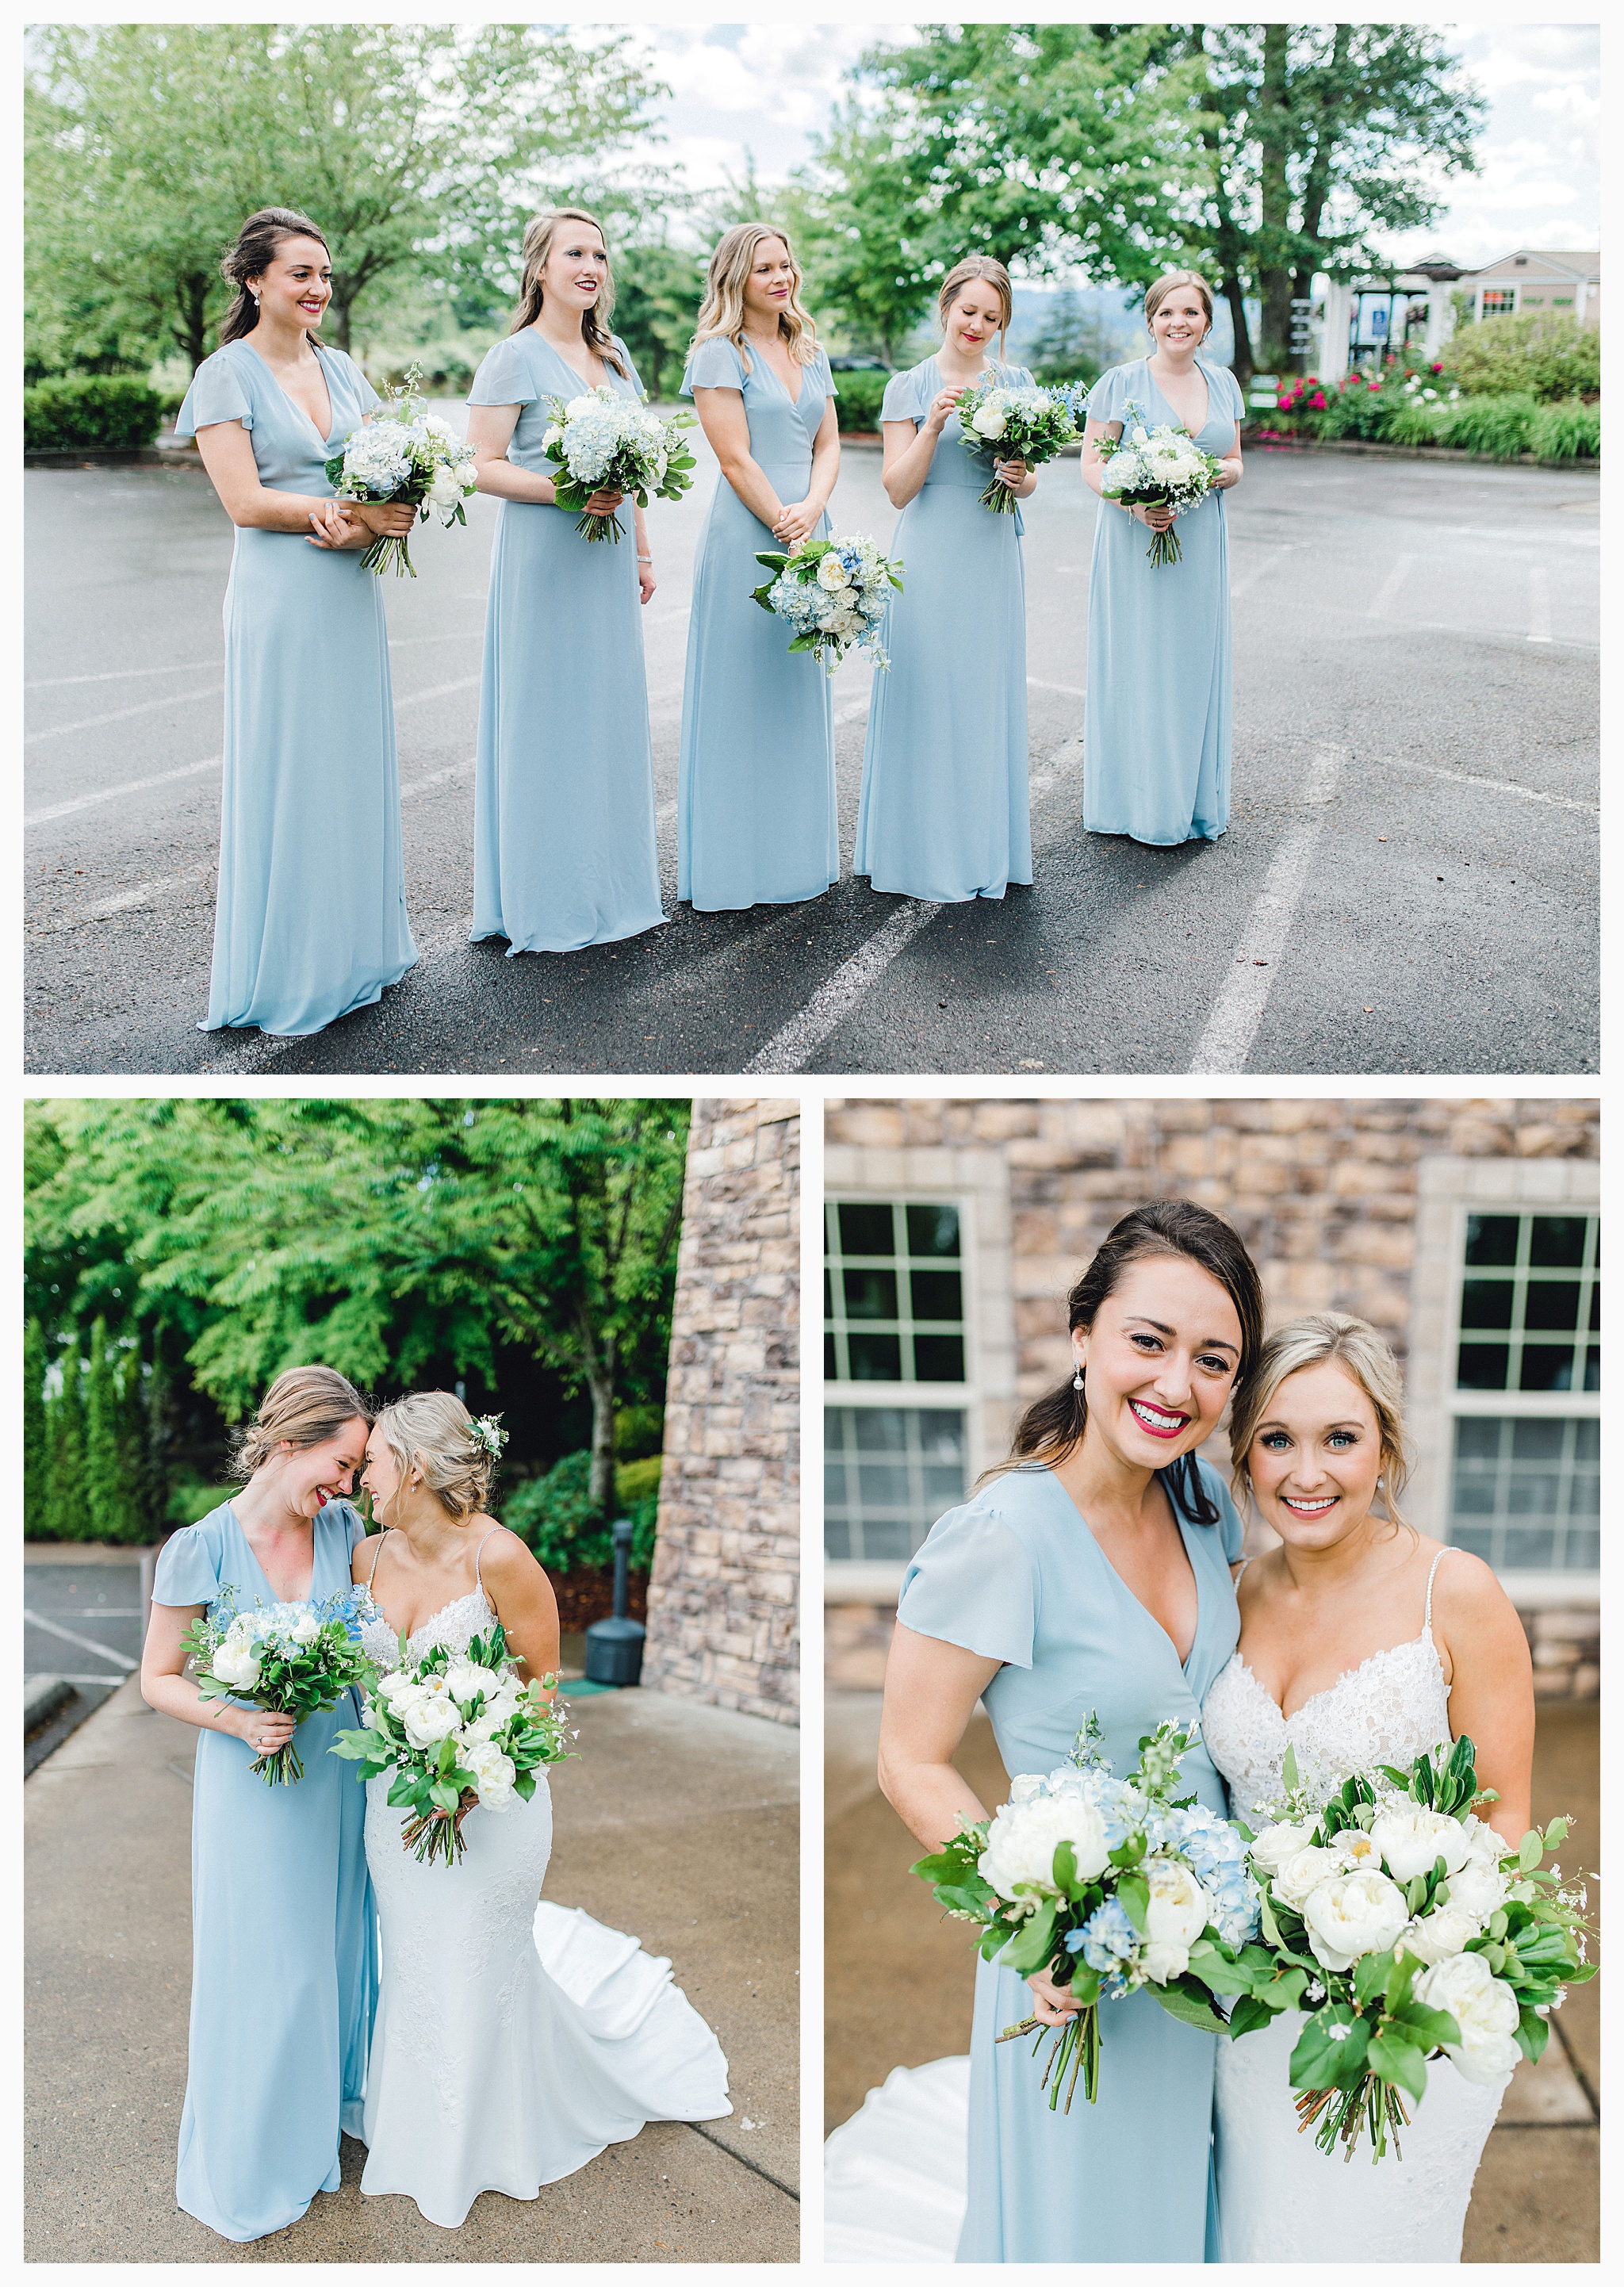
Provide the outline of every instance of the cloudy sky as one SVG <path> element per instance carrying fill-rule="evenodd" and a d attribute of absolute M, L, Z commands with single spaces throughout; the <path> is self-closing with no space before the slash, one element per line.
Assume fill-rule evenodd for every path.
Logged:
<path fill-rule="evenodd" d="M 1402 261 L 1437 249 L 1466 265 L 1486 262 L 1521 245 L 1583 249 L 1599 243 L 1599 33 L 1596 24 L 1462 27 L 1452 35 L 1466 68 L 1492 104 L 1477 175 L 1443 186 L 1447 206 L 1435 226 L 1397 241 L 1391 250 Z M 674 93 L 665 109 L 666 159 L 679 162 L 693 187 L 713 186 L 742 170 L 748 148 L 764 181 L 779 179 L 807 155 L 810 138 L 824 127 L 847 68 L 873 40 L 907 38 L 907 25 L 801 22 L 726 26 L 646 24 L 638 29 Z"/>

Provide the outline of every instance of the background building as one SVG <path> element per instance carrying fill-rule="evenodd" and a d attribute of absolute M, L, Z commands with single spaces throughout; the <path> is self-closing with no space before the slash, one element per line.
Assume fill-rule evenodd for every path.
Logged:
<path fill-rule="evenodd" d="M 826 1111 L 826 1635 L 832 1681 L 862 1689 L 878 1684 L 905 1563 L 934 1519 L 1005 1452 L 1017 1410 L 1067 1371 L 1065 1293 L 1116 1217 L 1146 1197 L 1179 1194 L 1212 1207 L 1233 1223 L 1259 1262 L 1272 1320 L 1327 1307 L 1366 1316 L 1392 1344 L 1404 1367 L 1416 1469 L 1404 1506 L 1422 1530 L 1479 1552 L 1500 1573 L 1529 1631 L 1541 1697 L 1596 1696 L 1599 1634 L 1599 1190 L 1597 1107 L 1594 1100 L 1278 1099 L 835 1100 Z M 1220 1431 L 1211 1456 L 1227 1469 L 1227 1441 Z"/>
<path fill-rule="evenodd" d="M 1456 297 L 1470 297 L 1470 319 L 1539 312 L 1573 316 L 1582 324 L 1600 325 L 1600 253 L 1519 249 L 1474 273 L 1438 255 L 1403 271 L 1327 281 L 1316 321 L 1320 338 L 1315 371 L 1322 380 L 1337 380 L 1358 363 L 1377 363 L 1387 352 L 1406 346 L 1430 360 L 1441 358 L 1457 321 Z"/>

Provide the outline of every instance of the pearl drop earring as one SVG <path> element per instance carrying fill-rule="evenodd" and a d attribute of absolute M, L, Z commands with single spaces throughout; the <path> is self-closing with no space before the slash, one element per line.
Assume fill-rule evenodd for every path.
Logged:
<path fill-rule="evenodd" d="M 1081 1392 L 1085 1387 L 1082 1365 L 1079 1360 L 1075 1365 L 1071 1386 L 1074 1391 Z"/>

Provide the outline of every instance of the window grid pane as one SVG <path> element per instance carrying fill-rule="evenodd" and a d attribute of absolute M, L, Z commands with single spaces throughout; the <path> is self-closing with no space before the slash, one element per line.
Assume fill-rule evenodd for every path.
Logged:
<path fill-rule="evenodd" d="M 1450 1539 L 1483 1557 L 1494 1570 L 1594 1571 L 1599 1565 L 1599 1421 L 1593 1418 L 1473 1416 L 1456 1419 Z"/>
<path fill-rule="evenodd" d="M 960 1216 L 952 1203 L 830 1200 L 826 1207 L 826 1372 L 834 1381 L 955 1382 L 966 1380 Z"/>
<path fill-rule="evenodd" d="M 1599 1388 L 1599 1344 L 1590 1330 L 1599 1313 L 1599 1219 L 1593 1215 L 1472 1214 L 1468 1216 L 1455 1370 L 1456 1388 L 1470 1390 L 1518 1392 L 1593 1391 Z"/>
<path fill-rule="evenodd" d="M 939 1515 L 964 1499 L 964 1414 L 957 1408 L 828 1406 L 825 1413 L 825 1552 L 831 1561 L 905 1561 L 915 1552 Z"/>

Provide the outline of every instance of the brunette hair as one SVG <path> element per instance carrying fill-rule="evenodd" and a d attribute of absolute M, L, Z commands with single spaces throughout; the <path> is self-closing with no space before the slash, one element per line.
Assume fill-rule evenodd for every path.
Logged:
<path fill-rule="evenodd" d="M 558 231 L 566 223 L 577 222 L 598 231 L 608 259 L 606 234 L 598 218 L 583 210 L 560 209 L 538 214 L 527 224 L 521 244 L 521 277 L 519 299 L 509 328 L 511 335 L 533 324 L 541 313 L 543 298 L 543 275 Z M 582 334 L 588 349 L 626 378 L 628 368 L 608 329 L 615 299 L 612 261 L 595 305 L 582 313 Z"/>
<path fill-rule="evenodd" d="M 401 1472 L 418 1468 L 424 1484 L 453 1519 L 460 1521 L 481 1509 L 488 1500 L 495 1465 L 494 1456 L 474 1436 L 473 1418 L 461 1400 L 443 1391 L 416 1393 L 379 1410 L 375 1425 Z"/>
<path fill-rule="evenodd" d="M 725 233 L 709 259 L 705 293 L 690 346 L 690 354 L 708 338 L 721 336 L 729 339 L 738 350 L 747 375 L 752 368 L 743 339 L 745 309 L 744 289 L 760 245 L 774 238 L 784 243 L 792 268 L 792 286 L 787 306 L 778 314 L 778 329 L 796 363 L 809 364 L 817 352 L 815 323 L 800 301 L 803 274 L 788 233 L 780 226 L 760 222 L 736 225 Z"/>
<path fill-rule="evenodd" d="M 337 1435 L 352 1420 L 371 1424 L 371 1406 L 343 1375 L 325 1366 L 313 1365 L 288 1370 L 277 1377 L 263 1399 L 251 1422 L 235 1436 L 232 1465 L 235 1475 L 245 1481 L 272 1458 L 283 1442 L 303 1450 L 323 1443 Z"/>
<path fill-rule="evenodd" d="M 1119 1219 L 1067 1297 L 1068 1330 L 1091 1327 L 1099 1308 L 1134 1263 L 1155 1256 L 1181 1256 L 1195 1262 L 1222 1286 L 1235 1307 L 1241 1331 L 1240 1354 L 1232 1390 L 1238 1399 L 1255 1371 L 1264 1344 L 1264 1305 L 1260 1276 L 1248 1252 L 1233 1228 L 1211 1211 L 1187 1199 L 1154 1199 Z M 1035 1401 L 1019 1420 L 1007 1468 L 1026 1463 L 1053 1468 L 1066 1460 L 1083 1437 L 1087 1417 L 1087 1393 L 1066 1381 Z M 1220 1513 L 1200 1484 L 1195 1454 L 1186 1452 L 1160 1472 L 1177 1506 L 1190 1521 L 1208 1526 L 1218 1522 Z"/>
<path fill-rule="evenodd" d="M 1202 337 L 1204 343 L 1214 321 L 1215 309 L 1213 292 L 1208 281 L 1193 270 L 1181 269 L 1165 273 L 1155 280 L 1145 293 L 1144 303 L 1145 319 L 1148 328 L 1162 302 L 1175 287 L 1183 286 L 1194 288 L 1203 305 L 1207 320 Z"/>
<path fill-rule="evenodd" d="M 1012 317 L 1013 300 L 1011 281 L 1006 266 L 993 257 L 982 254 L 965 257 L 950 270 L 943 280 L 938 297 L 939 315 L 945 332 L 949 308 L 959 288 L 972 280 L 982 280 L 991 285 L 999 298 L 1001 313 L 998 365 L 1006 364 L 1005 339 Z"/>
<path fill-rule="evenodd" d="M 259 321 L 258 300 L 249 291 L 248 280 L 265 272 L 281 244 L 293 237 L 309 237 L 318 241 L 331 255 L 324 233 L 305 217 L 291 210 L 267 208 L 250 216 L 242 226 L 237 241 L 221 261 L 221 273 L 238 289 L 219 332 L 221 345 L 250 334 Z M 309 336 L 317 346 L 323 346 L 313 330 Z"/>
<path fill-rule="evenodd" d="M 1237 1391 L 1231 1415 L 1232 1483 L 1238 1495 L 1249 1500 L 1252 1492 L 1248 1460 L 1251 1446 L 1281 1384 L 1292 1374 L 1322 1362 L 1334 1361 L 1369 1400 L 1377 1420 L 1382 1476 L 1382 1492 L 1386 1515 L 1395 1526 L 1414 1531 L 1398 1506 L 1410 1475 L 1411 1457 L 1403 1423 L 1403 1382 L 1398 1362 L 1389 1344 L 1368 1322 L 1348 1314 L 1327 1312 L 1306 1315 L 1287 1324 L 1267 1337 L 1244 1392 Z"/>

